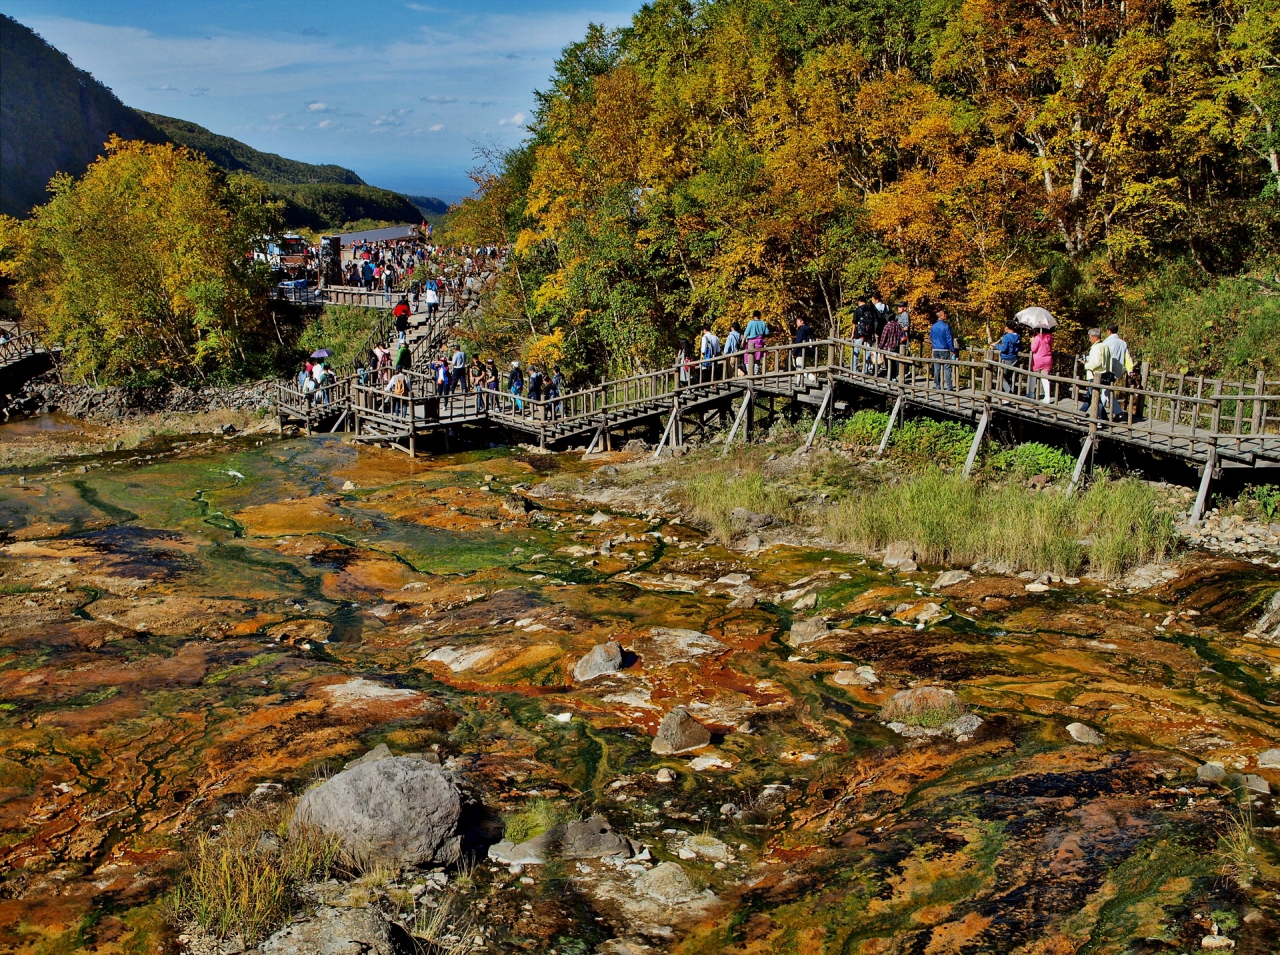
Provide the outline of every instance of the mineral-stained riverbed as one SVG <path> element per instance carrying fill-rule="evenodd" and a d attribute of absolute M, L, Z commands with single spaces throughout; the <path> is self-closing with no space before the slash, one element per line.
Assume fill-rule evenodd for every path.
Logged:
<path fill-rule="evenodd" d="M 812 547 L 774 546 L 748 557 L 716 546 L 668 509 L 615 507 L 606 521 L 566 492 L 610 483 L 573 457 L 493 451 L 419 460 L 322 438 L 196 443 L 168 455 L 109 455 L 84 467 L 0 477 L 0 950 L 134 952 L 180 949 L 163 903 L 184 845 L 268 782 L 295 790 L 381 742 L 396 752 L 433 750 L 469 781 L 496 819 L 538 796 L 586 815 L 597 811 L 652 856 L 628 868 L 567 860 L 516 872 L 484 860 L 461 882 L 487 952 L 1038 953 L 1196 952 L 1215 929 L 1241 952 L 1275 952 L 1280 927 L 1274 803 L 1196 777 L 1205 761 L 1280 788 L 1280 774 L 1257 757 L 1280 744 L 1280 646 L 1244 636 L 1278 583 L 1253 565 L 1191 554 L 1173 579 L 1137 593 L 1087 580 L 1033 593 L 1019 577 L 981 576 L 932 592 L 939 568 L 895 577 L 872 558 Z M 970 734 L 905 737 L 875 718 L 893 693 L 919 684 L 951 688 L 982 724 Z M 702 751 L 654 756 L 649 742 L 665 712 L 682 705 L 714 735 Z M 658 904 L 634 887 L 642 872 L 662 861 L 677 861 L 700 894 L 694 903 Z M 571 669 L 592 646 L 613 638 L 626 650 L 622 671 L 575 685 Z M 1256 847 L 1243 874 L 1221 846 L 1241 818 L 1251 824 Z M 820 613 L 831 629 L 787 643 L 791 623 Z M 1076 722 L 1099 732 L 1102 742 L 1078 743 L 1065 727 Z M 508 495 L 533 489 L 529 511 Z"/>

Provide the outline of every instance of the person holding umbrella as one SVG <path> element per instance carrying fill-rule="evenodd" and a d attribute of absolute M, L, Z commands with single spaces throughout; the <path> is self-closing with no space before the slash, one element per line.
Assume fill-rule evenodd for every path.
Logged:
<path fill-rule="evenodd" d="M 1051 372 L 1053 353 L 1053 339 L 1052 330 L 1057 324 L 1056 319 L 1045 309 L 1034 306 L 1025 309 L 1016 314 L 1015 318 L 1017 322 L 1032 329 L 1034 337 L 1031 342 L 1031 375 L 1029 380 L 1027 397 L 1035 399 L 1036 395 L 1036 386 L 1038 381 L 1042 394 L 1042 403 L 1051 404 L 1051 388 L 1047 375 Z"/>

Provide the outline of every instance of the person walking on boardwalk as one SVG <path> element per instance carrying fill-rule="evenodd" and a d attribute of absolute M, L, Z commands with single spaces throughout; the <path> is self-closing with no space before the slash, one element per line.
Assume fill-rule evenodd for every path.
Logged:
<path fill-rule="evenodd" d="M 405 400 L 409 394 L 409 386 L 407 374 L 403 369 L 397 368 L 386 386 L 385 390 L 392 395 L 392 413 L 394 417 L 401 417 L 404 413 L 406 404 Z"/>
<path fill-rule="evenodd" d="M 998 344 L 998 353 L 1000 364 L 1007 367 L 1000 368 L 1000 381 L 999 388 L 1001 392 L 1013 393 L 1015 389 L 1014 380 L 1014 367 L 1017 363 L 1021 341 L 1020 336 L 1014 328 L 1011 322 L 1006 321 L 1004 333 Z"/>
<path fill-rule="evenodd" d="M 811 362 L 814 356 L 812 347 L 803 347 L 814 340 L 813 331 L 803 316 L 796 319 L 796 330 L 793 337 L 792 361 L 795 369 L 802 372 L 806 365 L 807 359 Z M 796 388 L 802 385 L 802 375 L 797 375 L 795 379 Z M 811 381 L 816 381 L 814 375 L 810 374 L 806 377 Z"/>
<path fill-rule="evenodd" d="M 875 343 L 875 315 L 874 308 L 869 305 L 865 296 L 859 296 L 854 314 L 854 371 L 866 373 L 870 358 L 870 349 Z"/>
<path fill-rule="evenodd" d="M 554 366 L 551 381 L 549 396 L 557 399 L 554 410 L 556 416 L 563 416 L 563 401 L 559 400 L 564 396 L 568 389 L 567 384 L 563 376 L 559 366 Z"/>
<path fill-rule="evenodd" d="M 881 350 L 886 353 L 886 374 L 890 380 L 898 379 L 900 362 L 887 356 L 898 354 L 906 339 L 906 332 L 900 321 L 895 318 L 887 322 L 881 332 L 878 345 Z"/>
<path fill-rule="evenodd" d="M 436 280 L 432 279 L 427 282 L 425 293 L 425 300 L 427 308 L 427 320 L 431 321 L 434 317 L 439 305 L 440 297 Z"/>
<path fill-rule="evenodd" d="M 518 361 L 512 361 L 511 369 L 507 377 L 507 390 L 514 398 L 515 410 L 522 413 L 524 406 L 521 396 L 524 386 L 524 376 Z"/>
<path fill-rule="evenodd" d="M 743 336 L 736 321 L 731 323 L 730 330 L 724 341 L 723 353 L 725 357 L 724 364 L 724 377 L 729 378 L 736 377 L 735 366 L 741 367 L 740 360 L 734 357 L 742 349 Z"/>
<path fill-rule="evenodd" d="M 469 388 L 475 394 L 476 406 L 476 411 L 482 413 L 485 409 L 485 402 L 484 398 L 487 387 L 487 373 L 486 366 L 477 354 L 472 361 L 468 373 Z"/>
<path fill-rule="evenodd" d="M 747 346 L 746 363 L 749 374 L 757 374 L 760 370 L 760 365 L 764 356 L 764 343 L 769 334 L 769 328 L 762 318 L 760 310 L 754 310 L 744 332 Z"/>
<path fill-rule="evenodd" d="M 1048 328 L 1036 329 L 1030 345 L 1031 355 L 1031 369 L 1033 373 L 1029 380 L 1028 397 L 1034 399 L 1036 395 L 1036 386 L 1038 381 L 1042 393 L 1041 400 L 1043 404 L 1050 404 L 1051 384 L 1047 376 L 1051 373 L 1053 353 L 1053 334 Z"/>
<path fill-rule="evenodd" d="M 408 302 L 403 296 L 393 309 L 393 315 L 395 327 L 397 333 L 407 333 L 411 311 Z"/>
<path fill-rule="evenodd" d="M 700 373 L 700 381 L 705 382 L 712 380 L 714 372 L 715 359 L 720 355 L 720 341 L 711 328 L 709 322 L 703 322 L 699 346 L 699 352 L 701 360 Z"/>
<path fill-rule="evenodd" d="M 1083 413 L 1089 413 L 1094 391 L 1100 390 L 1100 386 L 1110 383 L 1110 374 L 1107 370 L 1108 364 L 1106 347 L 1103 343 L 1100 328 L 1089 328 L 1088 333 L 1090 348 L 1084 364 L 1086 378 L 1092 385 L 1085 390 L 1079 410 Z M 1097 415 L 1101 417 L 1105 414 L 1106 394 L 1104 390 L 1100 396 Z"/>
<path fill-rule="evenodd" d="M 935 321 L 930 328 L 930 340 L 933 358 L 955 360 L 959 355 L 945 309 L 939 308 L 935 314 Z M 952 365 L 936 360 L 933 364 L 933 379 L 935 388 L 949 390 L 953 390 Z"/>
<path fill-rule="evenodd" d="M 464 393 L 468 390 L 467 375 L 467 365 L 466 356 L 460 343 L 455 343 L 451 361 L 451 378 L 453 390 L 457 390 Z"/>
<path fill-rule="evenodd" d="M 1109 324 L 1103 342 L 1106 351 L 1108 368 L 1112 384 L 1123 387 L 1127 384 L 1128 377 L 1133 368 L 1132 360 L 1127 344 L 1119 335 L 1117 324 Z M 1110 415 L 1113 421 L 1125 420 L 1124 406 L 1125 400 L 1122 394 L 1112 391 L 1109 396 L 1111 400 L 1110 407 Z"/>
<path fill-rule="evenodd" d="M 397 346 L 394 363 L 394 367 L 398 370 L 409 371 L 412 367 L 412 354 L 405 339 L 401 338 Z"/>

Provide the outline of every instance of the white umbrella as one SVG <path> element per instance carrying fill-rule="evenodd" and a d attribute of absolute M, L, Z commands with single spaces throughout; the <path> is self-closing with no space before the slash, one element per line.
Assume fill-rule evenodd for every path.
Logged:
<path fill-rule="evenodd" d="M 1024 309 L 1015 315 L 1016 321 L 1031 328 L 1053 329 L 1058 322 L 1049 311 L 1039 306 L 1033 306 Z"/>

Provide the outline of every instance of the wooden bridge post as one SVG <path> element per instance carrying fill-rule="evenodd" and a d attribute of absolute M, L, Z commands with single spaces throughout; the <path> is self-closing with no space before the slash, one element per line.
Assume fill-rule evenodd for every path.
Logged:
<path fill-rule="evenodd" d="M 903 396 L 899 394 L 891 411 L 887 425 L 880 442 L 877 451 L 877 456 L 883 455 L 887 446 L 889 440 L 896 420 L 902 408 L 904 400 Z"/>
<path fill-rule="evenodd" d="M 1251 434 L 1257 437 L 1260 433 L 1263 416 L 1263 407 L 1264 403 L 1262 399 L 1266 384 L 1264 371 L 1260 369 L 1256 374 L 1255 397 L 1250 421 L 1251 425 Z"/>
<path fill-rule="evenodd" d="M 1193 527 L 1199 524 L 1206 508 L 1209 490 L 1217 464 L 1217 448 L 1215 444 L 1210 446 L 1209 453 L 1206 461 L 1194 506 L 1190 518 L 1190 523 Z"/>
<path fill-rule="evenodd" d="M 976 461 L 977 454 L 990 419 L 990 403 L 984 405 L 984 409 L 981 417 L 965 463 L 962 475 L 965 479 L 969 479 L 973 467 Z M 987 371 L 984 367 L 984 376 Z"/>
<path fill-rule="evenodd" d="M 1075 466 L 1071 480 L 1066 492 L 1067 496 L 1071 495 L 1080 484 L 1084 469 L 1090 457 L 1094 444 L 1095 438 L 1091 433 L 1085 440 Z"/>

